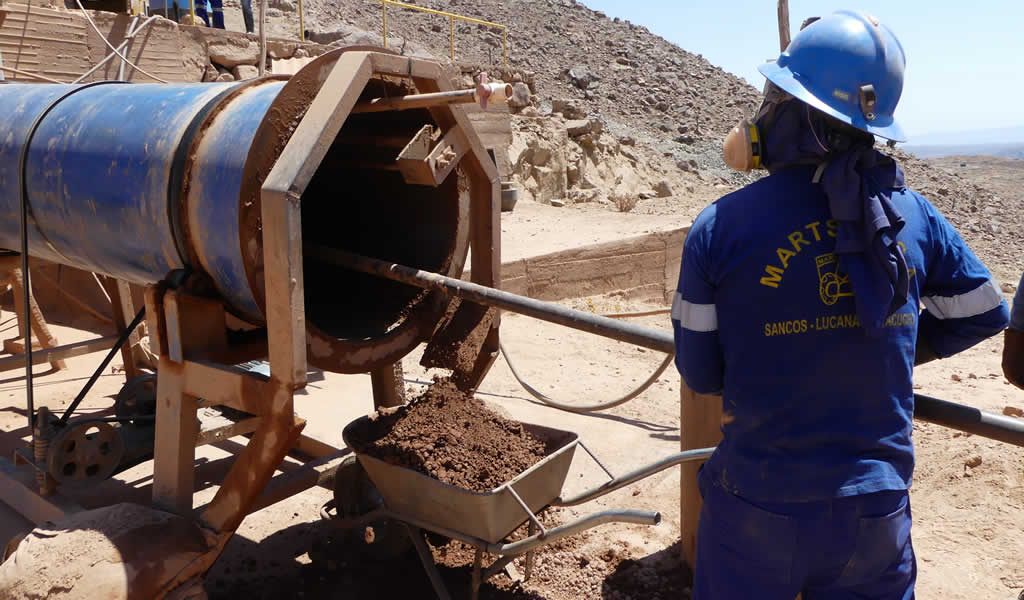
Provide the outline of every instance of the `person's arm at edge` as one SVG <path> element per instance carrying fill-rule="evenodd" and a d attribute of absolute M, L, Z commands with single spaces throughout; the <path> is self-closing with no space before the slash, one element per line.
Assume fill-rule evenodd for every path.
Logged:
<path fill-rule="evenodd" d="M 705 209 L 695 220 L 685 241 L 679 281 L 672 308 L 672 321 L 676 348 L 675 363 L 687 386 L 699 394 L 720 394 L 724 384 L 724 359 L 718 333 L 717 313 L 714 301 L 715 290 L 712 269 L 712 244 L 717 206 L 713 204 Z"/>
<path fill-rule="evenodd" d="M 921 298 L 925 308 L 920 317 L 915 364 L 920 364 L 959 353 L 1002 331 L 1009 321 L 1009 310 L 999 286 L 992 278 L 988 270 L 967 246 L 961 236 L 930 203 L 924 202 L 929 214 L 932 239 L 931 256 L 926 256 L 927 266 L 926 280 L 922 286 Z"/>

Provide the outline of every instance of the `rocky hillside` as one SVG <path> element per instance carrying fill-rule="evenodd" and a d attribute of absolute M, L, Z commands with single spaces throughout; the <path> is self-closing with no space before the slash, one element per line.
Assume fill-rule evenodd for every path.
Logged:
<path fill-rule="evenodd" d="M 483 25 L 456 23 L 456 63 L 478 65 L 527 84 L 532 95 L 528 104 L 516 107 L 516 144 L 512 154 L 520 182 L 530 198 L 545 202 L 605 202 L 630 190 L 642 198 L 669 196 L 680 201 L 680 213 L 692 218 L 707 197 L 747 183 L 751 178 L 729 171 L 720 160 L 722 136 L 741 118 L 750 114 L 759 102 L 759 91 L 704 59 L 649 32 L 645 27 L 605 16 L 574 0 L 407 0 L 418 5 L 508 25 L 508 69 L 498 69 L 502 61 L 501 31 Z M 939 167 L 896 150 L 907 173 L 908 183 L 926 195 L 942 210 L 1001 277 L 1009 279 L 1024 266 L 1024 208 L 1019 195 L 995 192 L 981 180 Z M 341 44 L 380 43 L 381 5 L 369 0 L 305 0 L 305 26 L 314 42 Z M 388 10 L 389 47 L 448 59 L 450 26 L 446 18 L 393 7 Z M 293 0 L 272 0 L 274 27 L 286 30 L 298 27 Z"/>

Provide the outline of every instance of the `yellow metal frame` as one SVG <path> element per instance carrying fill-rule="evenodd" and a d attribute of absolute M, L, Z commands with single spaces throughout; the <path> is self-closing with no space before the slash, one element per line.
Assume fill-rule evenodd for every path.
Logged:
<path fill-rule="evenodd" d="M 374 0 L 382 4 L 383 46 L 387 48 L 387 7 L 390 5 L 445 17 L 449 19 L 450 25 L 450 54 L 453 62 L 455 58 L 455 21 L 459 20 L 502 29 L 503 39 L 503 62 L 507 67 L 507 26 L 496 23 L 464 16 L 448 12 L 421 7 L 394 0 Z"/>

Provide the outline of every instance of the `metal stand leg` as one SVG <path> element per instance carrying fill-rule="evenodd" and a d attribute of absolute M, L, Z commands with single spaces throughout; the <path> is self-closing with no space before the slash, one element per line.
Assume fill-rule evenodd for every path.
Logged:
<path fill-rule="evenodd" d="M 434 562 L 433 557 L 424 539 L 423 532 L 418 528 L 406 524 L 406 528 L 418 555 L 429 578 L 433 588 L 439 600 L 453 600 L 446 587 Z M 479 565 L 478 563 L 475 573 L 479 571 Z M 479 550 L 477 556 L 479 560 Z"/>
<path fill-rule="evenodd" d="M 470 600 L 478 600 L 480 587 L 482 582 L 481 572 L 482 568 L 482 552 L 480 549 L 476 549 L 475 551 L 470 594 Z"/>
<path fill-rule="evenodd" d="M 529 580 L 531 576 L 534 565 L 536 551 L 531 551 L 527 553 L 524 579 Z M 528 527 L 528 537 L 531 537 L 536 534 L 536 525 L 530 520 Z"/>

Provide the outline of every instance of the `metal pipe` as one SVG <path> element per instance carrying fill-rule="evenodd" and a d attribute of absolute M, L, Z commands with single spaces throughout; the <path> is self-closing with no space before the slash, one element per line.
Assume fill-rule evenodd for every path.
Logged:
<path fill-rule="evenodd" d="M 610 523 L 628 523 L 646 525 L 660 525 L 661 517 L 659 512 L 632 510 L 608 510 L 592 514 L 560 526 L 548 530 L 546 536 L 540 533 L 516 542 L 505 544 L 488 544 L 485 551 L 495 554 L 506 556 L 520 555 L 545 545 L 552 544 L 561 539 L 600 525 Z"/>
<path fill-rule="evenodd" d="M 461 298 L 546 321 L 659 351 L 674 354 L 674 334 L 571 309 L 560 305 L 513 294 L 473 283 L 363 256 L 341 250 L 320 246 L 306 245 L 305 250 L 306 258 L 314 258 L 347 268 L 427 289 L 441 289 L 446 290 Z"/>
<path fill-rule="evenodd" d="M 573 506 L 581 504 L 607 494 L 674 466 L 687 462 L 704 460 L 710 457 L 716 448 L 711 448 L 688 450 L 673 454 L 655 462 L 613 479 L 601 485 L 567 498 L 557 498 L 551 503 L 555 506 Z"/>
<path fill-rule="evenodd" d="M 139 17 L 137 15 L 133 17 L 127 32 L 126 40 L 133 38 L 134 36 L 135 29 L 138 24 Z M 120 80 L 124 80 L 125 61 L 122 59 L 119 64 L 117 79 Z M 123 50 L 124 45 L 123 43 L 117 47 L 117 51 Z"/>
<path fill-rule="evenodd" d="M 915 395 L 915 418 L 925 421 L 1014 445 L 1024 447 L 1024 420 L 985 412 L 976 408 L 922 395 Z"/>
<path fill-rule="evenodd" d="M 159 15 L 154 15 L 141 24 L 117 46 L 118 51 L 123 50 L 134 38 L 138 34 L 153 21 L 159 19 Z M 106 64 L 111 60 L 118 55 L 114 53 L 110 53 L 85 73 L 71 83 L 79 83 Z M 123 73 L 119 79 L 123 77 Z"/>
<path fill-rule="evenodd" d="M 398 111 L 454 104 L 465 104 L 477 101 L 478 89 L 467 89 L 443 92 L 410 95 L 391 98 L 377 98 L 364 102 L 359 103 L 352 109 L 351 114 L 359 114 L 390 111 Z M 488 84 L 491 94 L 488 98 L 489 102 L 499 102 L 511 97 L 513 92 L 511 84 L 499 83 Z"/>
<path fill-rule="evenodd" d="M 567 308 L 557 304 L 533 299 L 453 278 L 330 248 L 307 246 L 304 250 L 308 256 L 344 267 L 427 289 L 445 289 L 456 296 L 464 299 L 650 349 L 671 354 L 675 352 L 674 336 L 671 332 L 620 322 L 609 318 Z M 915 395 L 915 418 L 954 429 L 1024 447 L 1024 421 L 984 412 L 975 408 L 920 395 Z"/>
<path fill-rule="evenodd" d="M 8 66 L 0 65 L 0 70 L 10 72 L 20 76 L 41 81 L 44 81 L 49 83 L 62 84 L 63 82 L 47 77 L 24 71 Z"/>

